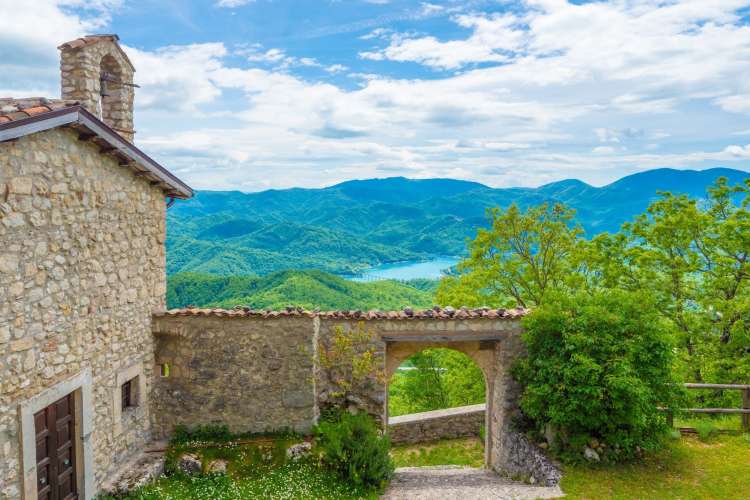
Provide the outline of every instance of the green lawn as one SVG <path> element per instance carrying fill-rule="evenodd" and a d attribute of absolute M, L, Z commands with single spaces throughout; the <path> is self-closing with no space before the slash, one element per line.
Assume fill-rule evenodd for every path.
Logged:
<path fill-rule="evenodd" d="M 750 435 L 740 435 L 717 435 L 705 441 L 694 435 L 686 435 L 669 441 L 667 447 L 637 463 L 614 466 L 565 466 L 561 487 L 569 499 L 750 499 Z M 464 465 L 479 467 L 483 466 L 483 444 L 478 438 L 446 440 L 425 444 L 394 446 L 392 453 L 397 466 Z M 718 428 L 731 428 L 735 426 L 730 419 L 713 421 Z M 697 424 L 699 420 L 679 424 Z"/>
<path fill-rule="evenodd" d="M 391 451 L 396 467 L 409 467 L 443 465 L 462 465 L 481 468 L 484 464 L 484 446 L 482 441 L 478 438 L 443 439 L 432 443 L 423 443 L 412 445 L 402 445 L 394 446 Z"/>
<path fill-rule="evenodd" d="M 561 485 L 568 498 L 579 499 L 743 499 L 750 498 L 750 437 L 746 435 L 721 435 L 704 442 L 696 436 L 683 436 L 672 441 L 667 448 L 639 463 L 615 466 L 589 467 L 584 466 L 566 467 Z"/>

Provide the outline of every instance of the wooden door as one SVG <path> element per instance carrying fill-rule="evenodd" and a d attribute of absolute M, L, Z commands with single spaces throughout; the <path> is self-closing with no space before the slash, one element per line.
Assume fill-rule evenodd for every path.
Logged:
<path fill-rule="evenodd" d="M 74 436 L 75 432 L 75 420 L 74 395 L 70 394 L 35 414 L 37 477 L 38 498 L 46 500 L 69 500 L 78 498 L 76 485 L 75 452 Z"/>

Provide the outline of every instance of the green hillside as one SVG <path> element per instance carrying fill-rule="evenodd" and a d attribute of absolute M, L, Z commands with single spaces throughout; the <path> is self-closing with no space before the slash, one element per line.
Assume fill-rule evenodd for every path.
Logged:
<path fill-rule="evenodd" d="M 387 280 L 365 283 L 353 282 L 318 270 L 296 271 L 286 270 L 261 277 L 239 276 L 216 276 L 194 273 L 181 273 L 168 277 L 167 303 L 170 308 L 189 306 L 230 308 L 239 305 L 260 309 L 279 309 L 289 305 L 300 306 L 307 309 L 336 310 L 402 309 L 407 306 L 421 308 L 431 308 L 435 282 L 428 280 L 416 280 L 414 285 Z"/>
<path fill-rule="evenodd" d="M 168 211 L 168 273 L 195 272 L 218 275 L 264 275 L 285 269 L 316 269 L 339 274 L 358 271 L 377 264 L 407 260 L 418 260 L 440 255 L 464 255 L 466 239 L 475 237 L 477 228 L 486 225 L 485 213 L 488 208 L 518 203 L 522 208 L 546 202 L 563 202 L 578 211 L 576 218 L 590 236 L 605 231 L 616 231 L 622 223 L 643 211 L 661 190 L 704 198 L 708 186 L 720 176 L 727 176 L 732 184 L 740 182 L 750 174 L 738 170 L 716 168 L 701 171 L 658 169 L 634 174 L 602 187 L 594 187 L 578 180 L 566 180 L 534 188 L 491 188 L 478 183 L 447 179 L 414 180 L 402 178 L 356 180 L 321 189 L 272 190 L 256 193 L 201 191 L 192 199 L 178 203 Z"/>

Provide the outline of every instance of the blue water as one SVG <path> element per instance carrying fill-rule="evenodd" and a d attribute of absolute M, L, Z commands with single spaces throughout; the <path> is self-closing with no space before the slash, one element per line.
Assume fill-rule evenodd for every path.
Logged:
<path fill-rule="evenodd" d="M 354 281 L 370 281 L 383 279 L 406 280 L 420 278 L 437 279 L 443 276 L 445 271 L 458 262 L 457 259 L 449 257 L 438 257 L 428 261 L 407 261 L 380 265 L 364 270 L 362 275 L 351 276 L 346 277 Z"/>

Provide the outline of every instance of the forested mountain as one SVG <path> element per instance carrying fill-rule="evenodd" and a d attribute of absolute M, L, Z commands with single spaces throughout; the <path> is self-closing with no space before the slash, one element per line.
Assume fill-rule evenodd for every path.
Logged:
<path fill-rule="evenodd" d="M 260 309 L 279 309 L 289 305 L 300 306 L 310 310 L 317 308 L 328 310 L 344 309 L 351 310 L 364 310 L 375 309 L 386 310 L 410 307 L 426 308 L 432 306 L 434 281 L 416 280 L 412 283 L 400 283 L 391 280 L 366 283 L 353 282 L 321 271 L 310 270 L 306 271 L 280 271 L 261 277 L 237 276 L 216 276 L 192 273 L 180 273 L 170 277 L 167 297 L 168 307 L 205 306 L 230 308 L 239 305 Z"/>
<path fill-rule="evenodd" d="M 565 180 L 534 188 L 492 188 L 478 183 L 447 179 L 412 180 L 399 177 L 393 178 L 349 181 L 323 189 L 304 189 L 272 190 L 256 193 L 201 191 L 191 200 L 177 203 L 168 211 L 168 270 L 170 274 L 187 271 L 218 275 L 262 275 L 285 269 L 317 269 L 335 273 L 346 273 L 386 262 L 425 258 L 436 255 L 460 255 L 464 253 L 466 239 L 474 236 L 478 227 L 486 223 L 485 212 L 488 207 L 506 207 L 514 202 L 524 207 L 545 202 L 562 202 L 577 210 L 577 219 L 589 235 L 618 229 L 623 222 L 642 212 L 661 190 L 702 197 L 711 183 L 720 176 L 728 177 L 731 183 L 739 183 L 750 173 L 720 167 L 702 171 L 658 169 L 632 175 L 602 187 L 594 187 L 577 180 Z"/>

